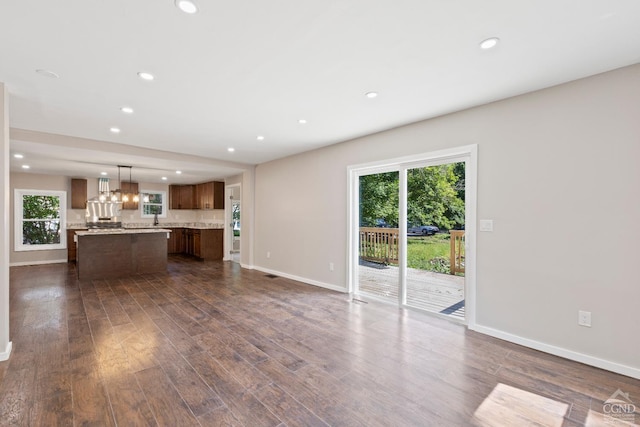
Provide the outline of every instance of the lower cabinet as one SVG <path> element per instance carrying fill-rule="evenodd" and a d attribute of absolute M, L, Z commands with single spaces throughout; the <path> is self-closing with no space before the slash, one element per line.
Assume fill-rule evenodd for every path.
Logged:
<path fill-rule="evenodd" d="M 67 229 L 67 240 L 68 258 L 68 262 L 76 262 L 77 246 L 76 242 L 74 241 L 75 231 L 85 230 L 87 229 Z"/>
<path fill-rule="evenodd" d="M 223 259 L 223 229 L 200 229 L 178 228 L 173 228 L 168 243 L 168 253 L 174 254 L 181 253 L 187 254 L 203 260 L 219 260 Z"/>
<path fill-rule="evenodd" d="M 167 242 L 168 248 L 168 254 L 179 254 L 185 252 L 185 244 L 184 240 L 185 228 L 171 228 L 172 232 L 169 234 L 169 238 Z"/>

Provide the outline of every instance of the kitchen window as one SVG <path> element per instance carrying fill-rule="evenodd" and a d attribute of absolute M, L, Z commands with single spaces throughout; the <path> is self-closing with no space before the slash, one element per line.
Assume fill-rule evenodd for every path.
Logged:
<path fill-rule="evenodd" d="M 159 191 L 141 190 L 141 218 L 153 218 L 156 214 L 160 218 L 166 218 L 167 206 L 167 197 L 165 191 Z"/>
<path fill-rule="evenodd" d="M 23 251 L 66 249 L 66 224 L 65 220 L 66 208 L 66 192 L 61 191 L 27 190 L 16 189 L 14 195 L 14 217 L 15 221 L 14 238 L 14 251 Z"/>

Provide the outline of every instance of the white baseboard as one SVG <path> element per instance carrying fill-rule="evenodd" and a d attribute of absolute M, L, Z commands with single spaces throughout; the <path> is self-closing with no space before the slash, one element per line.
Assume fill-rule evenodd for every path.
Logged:
<path fill-rule="evenodd" d="M 5 351 L 0 353 L 0 361 L 4 361 L 8 360 L 12 349 L 12 343 L 13 342 L 9 341 L 6 346 Z"/>
<path fill-rule="evenodd" d="M 315 286 L 339 292 L 344 293 L 348 293 L 348 289 L 340 287 L 326 283 L 314 280 L 293 275 L 257 266 L 253 266 L 253 269 L 269 274 L 271 274 Z"/>
<path fill-rule="evenodd" d="M 640 379 L 640 369 L 602 359 L 592 356 L 533 340 L 488 327 L 476 324 L 472 329 L 477 332 L 527 347 L 547 353 L 603 369 L 634 378 Z"/>
<path fill-rule="evenodd" d="M 62 259 L 58 260 L 54 260 L 34 261 L 16 262 L 8 264 L 10 267 L 19 266 L 40 265 L 49 264 L 66 263 L 69 261 L 66 259 Z"/>

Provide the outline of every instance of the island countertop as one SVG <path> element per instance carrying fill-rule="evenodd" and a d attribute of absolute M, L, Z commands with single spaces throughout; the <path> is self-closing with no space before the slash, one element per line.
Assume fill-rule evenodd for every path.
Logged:
<path fill-rule="evenodd" d="M 85 236 L 89 235 L 93 236 L 98 235 L 106 235 L 129 234 L 137 234 L 160 233 L 170 233 L 172 230 L 164 228 L 137 228 L 133 229 L 127 228 L 118 228 L 114 229 L 100 229 L 82 230 L 78 230 L 74 233 L 79 236 Z"/>

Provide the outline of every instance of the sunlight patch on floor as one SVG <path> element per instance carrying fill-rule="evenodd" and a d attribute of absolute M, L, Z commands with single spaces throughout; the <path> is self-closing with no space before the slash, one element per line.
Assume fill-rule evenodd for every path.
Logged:
<path fill-rule="evenodd" d="M 560 402 L 529 392 L 503 384 L 499 383 L 474 413 L 473 421 L 476 425 L 483 426 L 510 425 L 516 426 L 533 425 L 556 426 L 561 427 L 569 408 L 568 404 Z"/>

